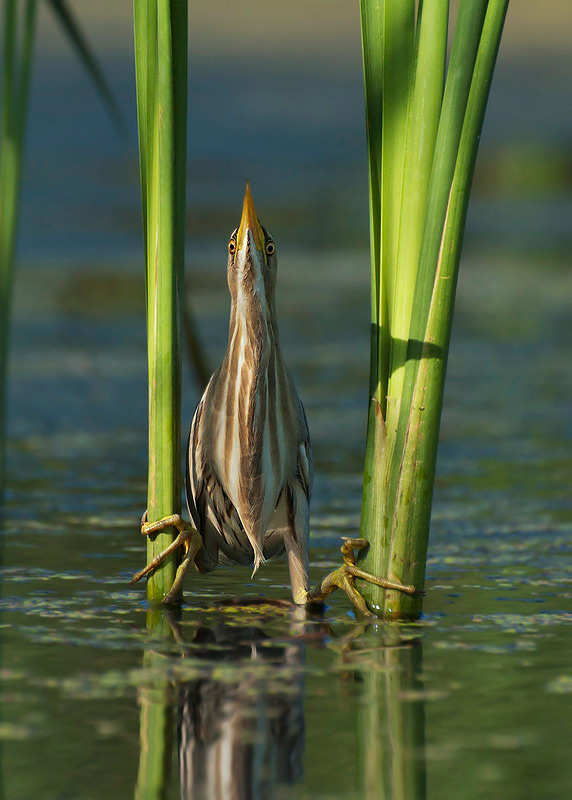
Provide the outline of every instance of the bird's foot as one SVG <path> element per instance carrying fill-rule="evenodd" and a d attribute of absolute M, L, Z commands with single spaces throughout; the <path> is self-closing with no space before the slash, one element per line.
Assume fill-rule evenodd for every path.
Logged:
<path fill-rule="evenodd" d="M 310 603 L 323 600 L 338 588 L 343 590 L 351 601 L 358 612 L 365 616 L 375 616 L 368 608 L 365 600 L 355 585 L 356 577 L 384 588 L 401 591 L 410 594 L 418 593 L 414 586 L 401 584 L 384 578 L 379 578 L 358 568 L 356 564 L 356 559 L 353 551 L 363 549 L 369 543 L 364 539 L 356 539 L 346 538 L 341 548 L 343 559 L 343 565 L 326 576 L 324 580 L 306 594 L 305 602 Z"/>
<path fill-rule="evenodd" d="M 134 584 L 153 571 L 170 555 L 180 547 L 184 550 L 183 560 L 177 569 L 172 587 L 163 599 L 162 603 L 170 603 L 176 600 L 184 577 L 189 567 L 193 562 L 202 544 L 202 538 L 199 532 L 193 528 L 178 514 L 171 515 L 154 522 L 147 522 L 147 512 L 145 512 L 141 521 L 141 534 L 146 535 L 151 535 L 172 527 L 177 528 L 178 534 L 172 543 L 156 556 L 140 571 L 133 576 L 130 583 Z"/>

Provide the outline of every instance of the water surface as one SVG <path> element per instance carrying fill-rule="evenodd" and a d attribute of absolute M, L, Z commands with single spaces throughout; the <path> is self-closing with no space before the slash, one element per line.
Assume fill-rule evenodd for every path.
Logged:
<path fill-rule="evenodd" d="M 247 613 L 217 608 L 215 601 L 235 595 L 289 598 L 286 564 L 272 561 L 252 580 L 248 568 L 222 567 L 210 575 L 188 577 L 182 618 L 162 622 L 167 638 L 157 640 L 147 631 L 144 591 L 126 584 L 145 556 L 136 523 L 145 501 L 146 407 L 142 286 L 134 270 L 122 278 L 105 271 L 23 270 L 17 296 L 9 487 L 3 536 L 2 700 L 3 780 L 6 798 L 126 798 L 134 792 L 140 755 L 140 725 L 148 738 L 158 715 L 171 729 L 167 797 L 394 798 L 563 797 L 570 780 L 572 673 L 569 660 L 572 512 L 566 481 L 570 471 L 570 376 L 563 368 L 570 342 L 561 324 L 570 278 L 553 264 L 545 267 L 552 279 L 531 299 L 526 287 L 538 265 L 474 257 L 464 262 L 444 414 L 429 557 L 425 615 L 416 625 L 358 625 L 344 597 L 334 596 L 322 620 L 306 620 L 262 608 Z M 359 519 L 367 354 L 367 253 L 350 253 L 322 260 L 291 256 L 280 265 L 279 304 L 285 352 L 305 402 L 313 438 L 317 476 L 312 516 L 312 577 L 317 580 L 338 563 L 339 537 L 356 533 Z M 227 305 L 223 266 L 202 290 L 199 319 L 214 363 L 224 347 Z M 500 307 L 499 295 L 520 297 L 522 313 L 509 318 Z M 189 419 L 198 393 L 190 380 L 185 383 L 185 416 Z M 98 294 L 102 298 L 92 307 L 85 299 Z M 132 305 L 116 301 L 123 291 Z M 154 748 L 164 740 L 153 733 Z"/>

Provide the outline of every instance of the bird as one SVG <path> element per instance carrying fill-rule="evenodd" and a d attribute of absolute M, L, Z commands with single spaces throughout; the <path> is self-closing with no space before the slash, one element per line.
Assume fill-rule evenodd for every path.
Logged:
<path fill-rule="evenodd" d="M 197 678 L 177 684 L 178 754 L 181 800 L 249 800 L 274 796 L 270 786 L 295 783 L 302 775 L 305 732 L 304 705 L 304 664 L 307 642 L 296 618 L 289 624 L 289 641 L 276 644 L 259 624 L 242 624 L 234 614 L 229 621 L 221 617 L 213 626 L 199 625 L 193 632 L 193 659 L 202 663 Z M 235 672 L 235 681 L 220 680 L 220 668 Z"/>
<path fill-rule="evenodd" d="M 293 602 L 297 607 L 320 603 L 337 588 L 344 590 L 360 614 L 373 616 L 356 585 L 356 577 L 383 587 L 414 594 L 415 587 L 371 575 L 358 568 L 354 552 L 368 546 L 364 538 L 346 538 L 341 546 L 343 564 L 312 589 L 309 580 L 309 541 L 310 507 L 313 477 L 312 454 L 307 418 L 292 378 L 284 362 L 280 343 L 275 300 L 277 264 L 277 243 L 257 218 L 250 186 L 247 181 L 240 223 L 228 240 L 227 276 L 231 299 L 228 345 L 222 363 L 212 376 L 197 407 L 190 428 L 187 451 L 186 496 L 191 525 L 177 514 L 150 522 L 144 513 L 140 531 L 147 536 L 173 526 L 179 531 L 174 541 L 132 578 L 131 583 L 139 582 L 179 547 L 184 554 L 164 603 L 177 600 L 184 577 L 191 563 L 201 573 L 213 570 L 221 561 L 254 565 L 253 575 L 264 562 L 286 552 Z"/>

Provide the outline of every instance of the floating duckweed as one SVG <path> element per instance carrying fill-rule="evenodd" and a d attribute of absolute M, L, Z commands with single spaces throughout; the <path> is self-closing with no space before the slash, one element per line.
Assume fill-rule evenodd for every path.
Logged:
<path fill-rule="evenodd" d="M 546 689 L 549 693 L 564 694 L 568 694 L 572 693 L 572 675 L 560 675 L 547 685 Z"/>
<path fill-rule="evenodd" d="M 0 722 L 0 740 L 17 740 L 21 741 L 30 738 L 33 734 L 32 729 L 23 725 L 13 724 L 5 722 Z"/>

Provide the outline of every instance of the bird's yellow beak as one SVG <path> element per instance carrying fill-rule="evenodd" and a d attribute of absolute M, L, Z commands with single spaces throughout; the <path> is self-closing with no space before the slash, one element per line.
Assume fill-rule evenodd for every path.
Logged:
<path fill-rule="evenodd" d="M 237 236 L 237 245 L 238 251 L 242 250 L 243 245 L 247 240 L 247 232 L 251 233 L 256 249 L 263 251 L 263 242 L 264 238 L 262 230 L 256 214 L 250 188 L 250 183 L 247 181 L 245 193 L 241 220 Z"/>

